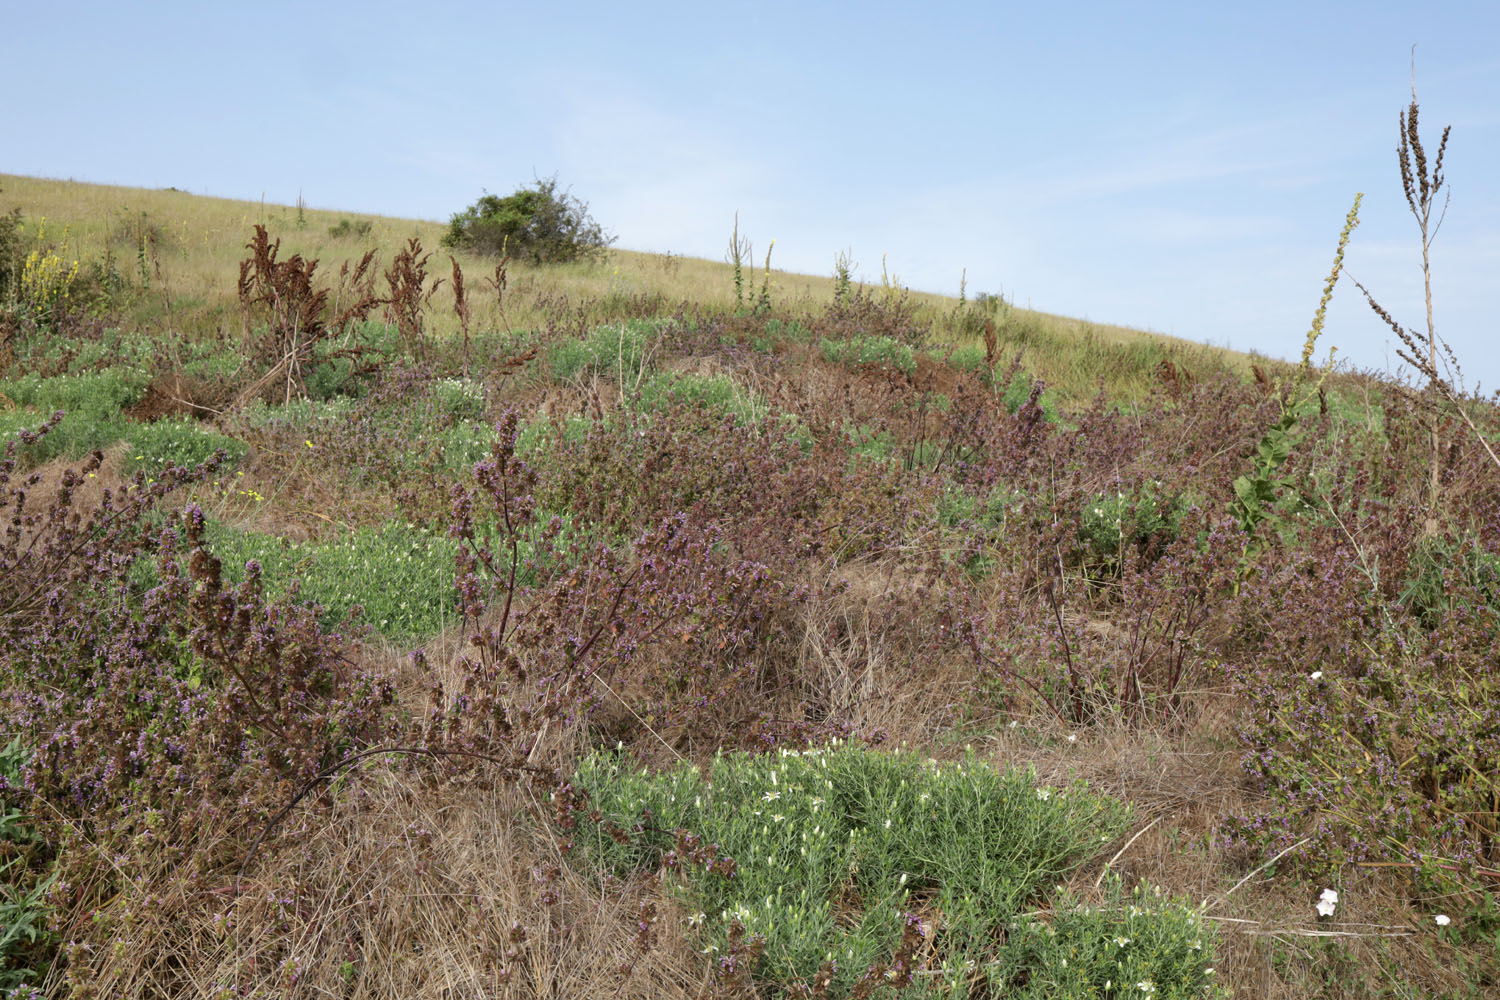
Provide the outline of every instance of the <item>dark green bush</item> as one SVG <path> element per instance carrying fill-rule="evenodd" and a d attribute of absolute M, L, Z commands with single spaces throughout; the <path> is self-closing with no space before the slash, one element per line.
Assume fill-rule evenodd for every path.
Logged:
<path fill-rule="evenodd" d="M 354 221 L 343 217 L 336 225 L 330 226 L 328 230 L 330 237 L 337 239 L 363 239 L 371 233 L 372 223 L 368 220 L 360 220 Z"/>
<path fill-rule="evenodd" d="M 505 197 L 486 194 L 466 209 L 452 216 L 448 233 L 442 239 L 443 246 L 487 254 L 506 254 L 537 263 L 550 263 L 596 258 L 614 241 L 588 213 L 586 204 L 557 189 L 556 177 L 536 181 L 532 187 L 519 189 Z"/>

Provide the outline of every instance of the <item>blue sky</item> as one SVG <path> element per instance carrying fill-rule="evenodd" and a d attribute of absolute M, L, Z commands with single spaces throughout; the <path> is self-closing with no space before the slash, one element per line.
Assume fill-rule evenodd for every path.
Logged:
<path fill-rule="evenodd" d="M 1452 205 L 1433 249 L 1435 320 L 1474 380 L 1500 388 L 1495 296 L 1500 274 L 1500 3 L 1197 3 L 665 4 L 385 4 L 71 4 L 66 13 L 4 0 L 9 87 L 0 170 L 290 203 L 301 193 L 312 206 L 443 220 L 487 189 L 498 194 L 554 173 L 627 248 L 721 258 L 735 211 L 760 252 L 773 237 L 777 267 L 826 274 L 843 248 L 877 281 L 882 257 L 905 285 L 953 294 L 966 267 L 969 291 L 1001 291 L 1024 305 L 1282 356 L 1298 354 L 1353 193 L 1366 192 L 1347 267 L 1411 325 L 1423 322 L 1419 249 L 1395 167 L 1396 117 L 1409 100 L 1411 45 L 1427 135 L 1454 126 L 1446 162 Z M 1324 342 L 1363 368 L 1395 366 L 1394 344 L 1351 286 L 1339 287 Z"/>

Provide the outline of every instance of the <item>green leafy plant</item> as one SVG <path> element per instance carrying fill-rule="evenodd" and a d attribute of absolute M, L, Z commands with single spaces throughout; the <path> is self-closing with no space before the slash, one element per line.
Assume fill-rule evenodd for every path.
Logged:
<path fill-rule="evenodd" d="M 155 423 L 132 425 L 125 436 L 131 447 L 125 465 L 127 474 L 143 469 L 152 478 L 167 466 L 177 465 L 193 467 L 203 463 L 221 449 L 226 454 L 224 469 L 229 470 L 244 457 L 248 450 L 246 444 L 234 438 L 215 432 L 193 420 L 160 420 Z"/>
<path fill-rule="evenodd" d="M 1411 572 L 1402 589 L 1398 599 L 1429 627 L 1435 625 L 1467 599 L 1493 605 L 1500 601 L 1500 554 L 1487 550 L 1478 539 L 1471 537 L 1450 540 L 1439 536 L 1423 539 L 1416 547 L 1412 559 Z"/>
<path fill-rule="evenodd" d="M 597 328 L 585 339 L 571 339 L 553 345 L 547 356 L 552 377 L 558 381 L 570 381 L 586 375 L 613 376 L 633 385 L 640 378 L 649 353 L 652 341 L 661 331 L 661 324 L 651 321 L 634 320 Z"/>
<path fill-rule="evenodd" d="M 1341 231 L 1333 266 L 1326 280 L 1319 306 L 1305 340 L 1300 364 L 1290 385 L 1278 392 L 1279 415 L 1275 423 L 1265 431 L 1251 456 L 1252 470 L 1234 479 L 1232 485 L 1235 497 L 1230 504 L 1229 511 L 1248 537 L 1245 546 L 1247 555 L 1256 546 L 1253 536 L 1262 523 L 1279 524 L 1283 518 L 1275 507 L 1283 491 L 1293 488 L 1293 484 L 1279 475 L 1300 436 L 1300 411 L 1317 394 L 1327 373 L 1314 380 L 1311 362 L 1317 341 L 1322 333 L 1328 304 L 1343 268 L 1343 259 L 1352 232 L 1358 222 L 1358 212 L 1362 194 L 1357 194 Z"/>
<path fill-rule="evenodd" d="M 540 264 L 600 258 L 614 241 L 589 214 L 586 204 L 559 190 L 557 178 L 537 179 L 531 187 L 523 187 L 504 197 L 486 194 L 464 210 L 453 215 L 443 242 L 444 246 L 490 255 L 510 255 Z"/>
<path fill-rule="evenodd" d="M 767 414 L 766 404 L 726 376 L 701 376 L 678 373 L 663 373 L 643 381 L 633 401 L 636 408 L 644 412 L 662 410 L 685 404 L 701 404 L 734 416 L 739 423 L 755 422 Z"/>
<path fill-rule="evenodd" d="M 208 538 L 215 555 L 222 561 L 225 579 L 236 583 L 243 579 L 246 562 L 258 561 L 267 592 L 277 596 L 288 593 L 296 580 L 299 600 L 322 607 L 324 623 L 335 625 L 347 620 L 358 606 L 360 621 L 391 638 L 431 636 L 456 618 L 456 601 L 452 581 L 456 544 L 444 536 L 399 521 L 374 528 L 363 528 L 327 542 L 292 544 L 276 536 L 213 525 Z"/>
<path fill-rule="evenodd" d="M 597 755 L 583 760 L 573 780 L 598 811 L 595 825 L 575 838 L 593 861 L 620 876 L 663 868 L 670 873 L 709 951 L 729 955 L 736 934 L 748 934 L 762 943 L 755 975 L 779 991 L 822 981 L 843 996 L 874 966 L 909 982 L 915 971 L 912 931 L 924 942 L 920 971 L 962 996 L 982 983 L 1017 988 L 1045 970 L 1051 951 L 996 948 L 997 932 L 1008 927 L 1010 939 L 1053 934 L 1028 911 L 1061 877 L 1114 835 L 1126 815 L 1120 805 L 1082 789 L 1039 787 L 1029 771 L 998 771 L 972 758 L 943 764 L 908 752 L 888 753 L 837 743 L 824 748 L 757 756 L 722 754 L 704 772 L 687 765 L 657 774 L 633 768 L 617 755 Z M 1203 982 L 1208 936 L 1183 910 L 1162 918 L 1155 899 L 1127 910 L 1099 909 L 1079 918 L 1073 937 L 1107 955 L 1110 937 L 1183 939 L 1184 946 L 1154 942 L 1152 962 L 1138 966 L 1099 961 L 1085 967 L 1084 980 L 1099 990 L 1118 968 L 1150 970 L 1170 996 L 1173 987 Z"/>
<path fill-rule="evenodd" d="M 1154 544 L 1160 547 L 1177 539 L 1187 505 L 1183 498 L 1164 494 L 1160 483 L 1152 481 L 1129 493 L 1119 490 L 1094 496 L 1085 502 L 1079 518 L 1079 537 L 1090 561 L 1116 568 L 1125 547 L 1129 545 L 1148 547 Z"/>
<path fill-rule="evenodd" d="M 0 434 L 8 435 L 40 425 L 45 416 L 57 411 L 65 413 L 62 421 L 47 436 L 22 448 L 21 457 L 27 465 L 36 465 L 56 457 L 78 458 L 94 450 L 104 448 L 124 437 L 130 425 L 121 411 L 140 400 L 145 392 L 146 377 L 138 371 L 119 367 L 84 375 L 67 375 L 45 378 L 32 374 L 0 382 L 0 396 L 11 401 L 13 408 L 0 412 Z"/>
<path fill-rule="evenodd" d="M 869 365 L 887 365 L 906 375 L 914 374 L 916 370 L 916 359 L 912 347 L 889 336 L 857 336 L 846 340 L 823 339 L 819 345 L 822 356 L 826 361 L 850 366 Z"/>
<path fill-rule="evenodd" d="M 57 878 L 55 870 L 40 876 L 26 864 L 38 843 L 38 835 L 26 822 L 25 814 L 10 803 L 9 789 L 24 788 L 21 770 L 29 755 L 18 736 L 0 748 L 0 991 L 18 990 L 39 981 L 37 966 L 53 943 L 55 937 L 48 929 L 48 908 L 46 898 Z"/>

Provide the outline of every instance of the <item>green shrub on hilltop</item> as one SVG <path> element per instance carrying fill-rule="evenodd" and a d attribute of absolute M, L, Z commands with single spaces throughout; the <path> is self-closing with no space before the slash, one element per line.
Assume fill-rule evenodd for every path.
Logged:
<path fill-rule="evenodd" d="M 442 242 L 444 246 L 492 255 L 507 254 L 539 264 L 584 260 L 601 257 L 613 240 L 588 213 L 587 206 L 565 191 L 559 192 L 556 177 L 534 181 L 534 186 L 519 188 L 507 197 L 485 194 L 466 209 L 453 215 Z"/>

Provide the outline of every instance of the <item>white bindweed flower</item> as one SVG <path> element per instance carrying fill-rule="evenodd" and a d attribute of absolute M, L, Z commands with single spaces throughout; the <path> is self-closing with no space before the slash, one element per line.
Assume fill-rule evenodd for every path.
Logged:
<path fill-rule="evenodd" d="M 1336 908 L 1339 896 L 1336 890 L 1330 889 L 1324 889 L 1315 908 L 1321 917 L 1331 917 Z"/>
<path fill-rule="evenodd" d="M 1451 919 L 1445 914 L 1437 914 L 1434 918 L 1436 924 L 1441 927 L 1443 926 L 1447 926 L 1451 923 Z"/>
<path fill-rule="evenodd" d="M 1320 669 L 1309 674 L 1309 679 L 1313 681 L 1318 681 L 1323 677 L 1323 673 Z"/>

